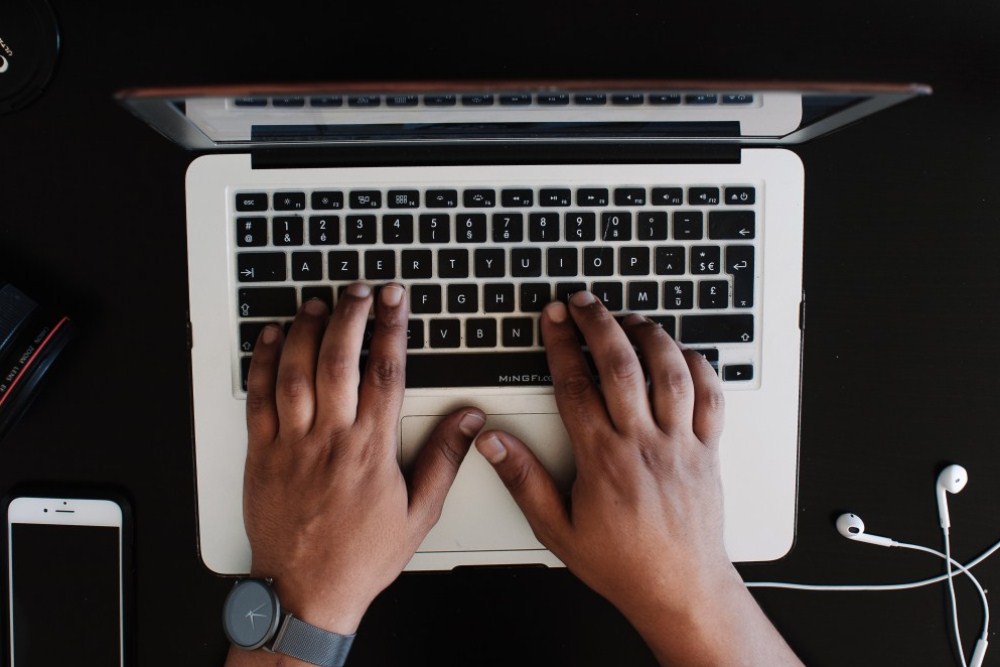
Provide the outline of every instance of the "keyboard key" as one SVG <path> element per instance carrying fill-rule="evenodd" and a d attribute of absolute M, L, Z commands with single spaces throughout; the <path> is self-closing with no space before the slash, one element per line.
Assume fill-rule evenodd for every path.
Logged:
<path fill-rule="evenodd" d="M 515 248 L 511 250 L 511 275 L 514 277 L 538 277 L 542 275 L 542 262 L 541 249 L 537 248 Z"/>
<path fill-rule="evenodd" d="M 252 352 L 261 332 L 270 322 L 263 321 L 259 322 L 242 322 L 240 325 L 240 350 L 247 353 Z"/>
<path fill-rule="evenodd" d="M 748 308 L 754 306 L 754 246 L 727 246 L 726 251 L 726 272 L 733 276 L 733 306 L 737 308 Z"/>
<path fill-rule="evenodd" d="M 568 277 L 578 275 L 577 253 L 577 249 L 572 247 L 567 248 L 563 247 L 552 247 L 547 249 L 547 266 L 546 275 L 554 277 Z"/>
<path fill-rule="evenodd" d="M 387 106 L 396 107 L 411 107 L 417 105 L 419 99 L 417 95 L 403 94 L 398 95 L 387 95 L 386 100 Z"/>
<path fill-rule="evenodd" d="M 317 191 L 312 193 L 311 198 L 311 202 L 312 208 L 316 210 L 335 209 L 343 209 L 343 193 L 338 191 Z"/>
<path fill-rule="evenodd" d="M 376 95 L 353 95 L 348 97 L 348 103 L 349 107 L 367 108 L 380 106 L 381 102 L 380 96 Z"/>
<path fill-rule="evenodd" d="M 624 93 L 622 94 L 616 94 L 612 95 L 612 104 L 617 105 L 623 105 L 630 106 L 643 104 L 644 99 L 644 95 L 640 93 Z"/>
<path fill-rule="evenodd" d="M 681 318 L 680 341 L 686 344 L 711 343 L 726 343 L 749 342 L 753 341 L 754 331 L 753 315 L 747 314 L 737 315 L 688 315 Z"/>
<path fill-rule="evenodd" d="M 671 206 L 682 205 L 683 201 L 683 190 L 679 187 L 661 187 L 652 189 L 651 198 L 651 204 L 657 206 Z"/>
<path fill-rule="evenodd" d="M 531 101 L 531 95 L 526 93 L 520 93 L 516 94 L 505 94 L 500 96 L 500 104 L 507 106 L 521 106 L 530 105 Z"/>
<path fill-rule="evenodd" d="M 408 322 L 407 331 L 407 349 L 420 349 L 424 347 L 425 340 L 424 335 L 424 322 L 419 319 L 414 319 L 410 318 Z"/>
<path fill-rule="evenodd" d="M 688 202 L 692 205 L 718 205 L 720 200 L 719 188 L 715 187 L 693 187 L 688 189 Z"/>
<path fill-rule="evenodd" d="M 462 94 L 461 101 L 463 106 L 492 106 L 494 103 L 494 96 L 491 94 Z"/>
<path fill-rule="evenodd" d="M 533 343 L 533 327 L 531 318 L 521 317 L 503 318 L 501 322 L 502 338 L 502 345 L 505 347 L 530 347 Z"/>
<path fill-rule="evenodd" d="M 449 284 L 447 287 L 448 311 L 452 313 L 474 313 L 478 311 L 478 286 L 474 284 Z"/>
<path fill-rule="evenodd" d="M 628 309 L 633 311 L 642 310 L 655 310 L 658 306 L 658 286 L 656 282 L 648 281 L 628 282 Z"/>
<path fill-rule="evenodd" d="M 457 206 L 458 196 L 457 191 L 453 189 L 436 189 L 426 191 L 425 196 L 425 204 L 427 208 L 454 208 Z"/>
<path fill-rule="evenodd" d="M 751 210 L 732 210 L 730 211 L 712 211 L 709 215 L 708 231 L 710 239 L 735 239 L 740 240 L 753 239 L 755 235 L 755 212 Z"/>
<path fill-rule="evenodd" d="M 546 106 L 560 106 L 569 104 L 569 93 L 539 93 L 536 98 L 538 104 Z"/>
<path fill-rule="evenodd" d="M 390 190 L 387 194 L 387 203 L 389 208 L 415 208 L 419 206 L 420 197 L 418 190 Z"/>
<path fill-rule="evenodd" d="M 495 206 L 496 199 L 495 190 L 489 189 L 466 189 L 463 193 L 463 203 L 466 208 L 487 208 Z"/>
<path fill-rule="evenodd" d="M 318 281 L 323 279 L 322 257 L 322 253 L 317 251 L 311 251 L 309 252 L 293 252 L 291 259 L 292 273 L 292 279 L 298 281 Z"/>
<path fill-rule="evenodd" d="M 456 241 L 463 243 L 484 243 L 487 238 L 486 214 L 458 214 L 456 217 Z"/>
<path fill-rule="evenodd" d="M 693 282 L 689 281 L 666 281 L 663 285 L 663 308 L 668 310 L 681 309 L 693 309 L 693 295 L 694 291 Z"/>
<path fill-rule="evenodd" d="M 492 222 L 492 238 L 495 243 L 512 242 L 519 242 L 523 241 L 523 227 L 524 229 L 523 216 L 521 213 L 498 213 L 493 215 Z"/>
<path fill-rule="evenodd" d="M 295 315 L 297 308 L 296 290 L 292 287 L 268 287 L 264 288 L 243 288 L 238 291 L 238 314 L 243 317 L 289 317 Z"/>
<path fill-rule="evenodd" d="M 358 280 L 360 276 L 359 261 L 359 255 L 358 251 L 332 251 L 328 253 L 328 276 L 331 281 L 353 281 Z"/>
<path fill-rule="evenodd" d="M 324 302 L 332 313 L 334 305 L 332 288 L 328 286 L 304 286 L 302 289 L 302 302 L 304 303 L 311 299 L 317 299 Z"/>
<path fill-rule="evenodd" d="M 611 276 L 614 271 L 614 247 L 604 246 L 602 247 L 585 247 L 583 250 L 583 259 L 584 275 L 589 276 Z"/>
<path fill-rule="evenodd" d="M 546 354 L 542 351 L 504 352 L 466 352 L 442 354 L 430 353 L 413 354 L 407 358 L 406 388 L 529 386 L 548 386 L 552 384 L 551 375 L 547 365 Z M 431 347 L 447 347 L 444 345 L 435 345 L 432 330 Z M 434 330 L 433 320 L 430 327 Z"/>
<path fill-rule="evenodd" d="M 671 315 L 665 316 L 658 316 L 654 315 L 649 317 L 652 321 L 660 325 L 672 338 L 676 338 L 676 326 L 675 317 Z M 712 350 L 716 353 L 716 362 L 717 360 L 717 351 Z M 703 351 L 699 350 L 697 351 L 701 352 Z"/>
<path fill-rule="evenodd" d="M 395 257 L 395 252 L 391 250 L 370 250 L 365 252 L 365 278 L 370 281 L 373 280 L 393 280 L 396 276 Z"/>
<path fill-rule="evenodd" d="M 467 346 L 471 348 L 492 348 L 497 346 L 497 323 L 495 319 L 479 318 L 471 318 L 466 321 L 466 334 L 465 341 Z"/>
<path fill-rule="evenodd" d="M 556 189 L 541 189 L 539 192 L 539 206 L 546 207 L 565 207 L 571 205 L 572 197 L 571 189 L 566 188 L 560 188 Z"/>
<path fill-rule="evenodd" d="M 504 250 L 491 248 L 477 248 L 474 252 L 474 264 L 475 276 L 481 278 L 495 278 L 506 276 L 505 255 Z"/>
<path fill-rule="evenodd" d="M 568 303 L 569 299 L 577 292 L 587 290 L 587 284 L 583 282 L 565 282 L 556 284 L 556 300 Z"/>
<path fill-rule="evenodd" d="M 748 381 L 753 379 L 753 366 L 750 364 L 737 364 L 735 365 L 724 365 L 722 371 L 723 381 Z"/>
<path fill-rule="evenodd" d="M 554 242 L 559 241 L 560 237 L 559 228 L 559 215 L 556 213 L 532 213 L 529 217 L 529 240 L 533 242 Z"/>
<path fill-rule="evenodd" d="M 501 191 L 501 202 L 504 207 L 512 208 L 521 207 L 528 207 L 533 205 L 534 196 L 532 189 L 505 189 Z"/>
<path fill-rule="evenodd" d="M 668 217 L 666 212 L 660 211 L 643 211 L 638 214 L 638 219 L 637 236 L 639 240 L 648 241 L 656 241 L 667 240 L 668 236 Z"/>
<path fill-rule="evenodd" d="M 701 309 L 721 309 L 728 307 L 729 297 L 729 288 L 728 281 L 722 280 L 708 280 L 699 282 L 699 293 L 698 304 Z"/>
<path fill-rule="evenodd" d="M 751 205 L 755 203 L 755 187 L 726 187 L 724 191 L 725 193 L 724 200 L 727 205 Z"/>
<path fill-rule="evenodd" d="M 573 96 L 574 104 L 587 106 L 604 105 L 607 101 L 607 95 L 602 93 L 578 93 Z"/>
<path fill-rule="evenodd" d="M 403 279 L 429 279 L 433 277 L 433 266 L 432 251 L 428 249 L 408 249 L 402 251 L 401 260 L 401 271 Z"/>
<path fill-rule="evenodd" d="M 377 190 L 363 190 L 361 191 L 354 191 L 350 192 L 350 202 L 351 208 L 358 209 L 381 208 L 381 192 Z"/>
<path fill-rule="evenodd" d="M 650 272 L 650 255 L 649 248 L 644 246 L 626 246 L 619 249 L 619 273 L 623 275 L 648 275 Z"/>
<path fill-rule="evenodd" d="M 696 275 L 715 274 L 720 273 L 720 267 L 721 249 L 717 246 L 691 246 L 691 273 Z"/>
<path fill-rule="evenodd" d="M 738 105 L 753 104 L 753 94 L 726 94 L 721 97 L 721 104 L 734 104 Z"/>
<path fill-rule="evenodd" d="M 567 213 L 565 219 L 565 233 L 567 241 L 592 241 L 596 240 L 596 217 L 594 212 L 576 212 L 574 213 Z"/>
<path fill-rule="evenodd" d="M 673 238 L 677 240 L 699 240 L 703 238 L 703 213 L 699 211 L 678 211 L 673 214 Z"/>
<path fill-rule="evenodd" d="M 332 107 L 341 107 L 343 104 L 343 100 L 342 96 L 336 95 L 331 95 L 329 96 L 315 96 L 310 98 L 310 105 L 314 107 L 323 107 L 327 108 Z"/>
<path fill-rule="evenodd" d="M 419 314 L 430 313 L 438 313 L 442 312 L 442 292 L 440 284 L 415 284 L 410 287 L 410 306 L 411 312 Z"/>
<path fill-rule="evenodd" d="M 295 246 L 303 244 L 303 219 L 299 216 L 291 216 L 287 217 L 275 217 L 272 221 L 272 236 L 274 245 L 279 246 Z"/>
<path fill-rule="evenodd" d="M 239 282 L 277 282 L 287 280 L 286 256 L 284 252 L 254 252 L 250 253 L 237 253 L 237 276 Z"/>
<path fill-rule="evenodd" d="M 685 255 L 684 248 L 680 246 L 661 246 L 655 248 L 655 273 L 658 275 L 681 275 L 685 273 Z"/>
<path fill-rule="evenodd" d="M 309 220 L 309 243 L 312 245 L 335 245 L 339 243 L 340 227 L 340 221 L 339 216 L 333 215 L 326 216 L 311 216 Z"/>
<path fill-rule="evenodd" d="M 681 102 L 681 98 L 680 94 L 670 93 L 654 93 L 649 95 L 649 103 L 656 105 L 679 105 Z"/>
<path fill-rule="evenodd" d="M 439 107 L 446 106 L 455 106 L 457 99 L 455 94 L 432 94 L 430 95 L 424 95 L 424 105 L 429 106 Z"/>
<path fill-rule="evenodd" d="M 490 283 L 483 286 L 483 304 L 485 312 L 514 312 L 515 306 L 514 285 L 511 283 Z"/>
<path fill-rule="evenodd" d="M 693 350 L 703 356 L 716 370 L 718 373 L 719 355 L 718 350 L 713 348 L 699 348 Z M 673 319 L 672 315 L 670 319 Z"/>
<path fill-rule="evenodd" d="M 374 244 L 377 240 L 377 223 L 376 216 L 372 215 L 356 215 L 345 217 L 345 226 L 346 242 L 351 245 L 366 244 Z"/>
<path fill-rule="evenodd" d="M 242 247 L 267 246 L 267 220 L 263 217 L 248 217 L 246 218 L 237 218 L 236 223 L 236 233 L 237 245 Z"/>
<path fill-rule="evenodd" d="M 709 105 L 717 103 L 717 95 L 713 94 L 689 94 L 685 96 L 684 100 L 686 104 L 699 105 Z"/>
<path fill-rule="evenodd" d="M 546 304 L 552 300 L 552 295 L 551 286 L 547 283 L 521 283 L 520 288 L 520 310 L 524 312 L 541 312 Z"/>
<path fill-rule="evenodd" d="M 450 216 L 446 214 L 422 214 L 419 218 L 419 237 L 421 243 L 449 243 L 451 235 L 450 229 L 451 221 Z"/>
<path fill-rule="evenodd" d="M 234 100 L 235 106 L 242 107 L 266 107 L 268 102 L 267 97 L 239 97 Z"/>
<path fill-rule="evenodd" d="M 305 194 L 301 192 L 280 192 L 274 194 L 274 209 L 280 211 L 297 210 L 301 210 L 305 208 Z"/>
<path fill-rule="evenodd" d="M 247 391 L 247 384 L 250 365 L 252 357 L 248 356 L 245 356 L 240 359 L 241 369 L 241 386 L 243 391 Z"/>
<path fill-rule="evenodd" d="M 420 377 L 429 380 L 433 377 L 434 386 L 448 386 L 441 383 L 447 377 L 450 366 L 458 361 L 457 357 L 450 355 L 443 358 L 439 356 L 433 360 L 437 363 L 429 369 L 420 362 L 426 359 L 425 355 L 413 355 L 407 359 L 407 386 L 411 386 L 409 376 Z M 431 348 L 459 348 L 461 341 L 461 325 L 458 319 L 430 319 L 428 327 L 428 336 Z M 426 369 L 430 374 L 421 371 Z"/>
<path fill-rule="evenodd" d="M 623 296 L 623 285 L 619 282 L 594 282 L 591 287 L 591 290 L 609 311 L 616 312 L 624 309 Z"/>
<path fill-rule="evenodd" d="M 292 97 L 276 97 L 272 98 L 272 106 L 277 107 L 286 107 L 293 108 L 305 106 L 305 97 Z"/>
<path fill-rule="evenodd" d="M 268 209 L 268 195 L 265 193 L 240 193 L 235 196 L 236 211 L 264 211 Z"/>
<path fill-rule="evenodd" d="M 601 240 L 606 241 L 626 241 L 632 239 L 632 216 L 630 212 L 616 211 L 608 211 L 602 213 L 601 224 Z"/>
<path fill-rule="evenodd" d="M 438 277 L 443 278 L 467 278 L 469 275 L 468 251 L 464 249 L 443 249 L 438 252 Z"/>
<path fill-rule="evenodd" d="M 617 206 L 641 206 L 646 204 L 646 191 L 642 188 L 617 188 L 614 192 L 614 204 Z"/>
<path fill-rule="evenodd" d="M 585 207 L 590 206 L 607 206 L 609 199 L 609 191 L 605 188 L 582 188 L 577 190 L 577 205 Z"/>
<path fill-rule="evenodd" d="M 413 215 L 387 215 L 382 217 L 382 237 L 383 243 L 390 244 L 408 244 L 413 243 L 414 238 L 413 227 Z"/>

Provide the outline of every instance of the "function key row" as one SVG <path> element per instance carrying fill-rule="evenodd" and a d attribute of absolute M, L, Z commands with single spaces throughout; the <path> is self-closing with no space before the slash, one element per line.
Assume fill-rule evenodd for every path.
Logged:
<path fill-rule="evenodd" d="M 529 188 L 502 189 L 497 198 L 497 190 L 488 188 L 469 188 L 459 193 L 458 189 L 429 189 L 424 194 L 425 208 L 457 208 L 460 202 L 464 208 L 492 208 L 499 205 L 505 208 L 545 207 L 568 207 L 574 205 L 574 191 L 570 188 L 542 188 L 537 191 Z M 389 190 L 383 194 L 381 190 L 368 189 L 347 191 L 313 191 L 308 200 L 313 210 L 369 209 L 387 208 L 394 209 L 413 209 L 421 206 L 421 192 L 415 189 Z M 578 188 L 575 192 L 575 205 L 583 207 L 624 206 L 681 206 L 686 201 L 683 187 L 622 187 L 618 188 Z M 729 205 L 745 206 L 755 204 L 757 190 L 750 186 L 726 186 L 724 187 L 689 187 L 686 192 L 688 205 L 704 206 Z M 235 198 L 236 210 L 242 212 L 269 210 L 269 195 L 264 192 L 238 193 Z M 306 192 L 291 192 L 277 192 L 273 194 L 273 209 L 280 211 L 306 210 Z"/>
<path fill-rule="evenodd" d="M 754 103 L 754 95 L 746 93 L 715 93 L 619 92 L 583 92 L 505 93 L 499 94 L 482 92 L 461 94 L 445 93 L 419 95 L 410 93 L 302 96 L 249 96 L 233 98 L 235 106 L 249 108 L 302 108 L 307 106 L 322 108 L 370 108 L 383 106 L 402 108 L 422 105 L 426 107 L 453 107 L 459 105 L 470 107 L 511 106 L 529 106 L 533 104 L 544 106 L 601 106 L 609 104 L 620 106 L 634 106 L 648 104 L 656 106 L 693 105 L 749 105 Z"/>

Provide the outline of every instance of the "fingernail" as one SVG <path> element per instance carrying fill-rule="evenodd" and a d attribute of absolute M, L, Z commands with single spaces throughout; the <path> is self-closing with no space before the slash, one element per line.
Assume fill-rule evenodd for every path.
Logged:
<path fill-rule="evenodd" d="M 279 335 L 280 331 L 278 327 L 274 325 L 267 325 L 262 331 L 260 337 L 260 341 L 265 344 L 270 344 L 275 342 Z"/>
<path fill-rule="evenodd" d="M 394 284 L 387 284 L 380 291 L 381 299 L 384 304 L 391 307 L 395 307 L 399 305 L 402 299 L 404 290 L 400 285 Z"/>
<path fill-rule="evenodd" d="M 579 307 L 583 307 L 591 304 L 596 300 L 595 296 L 589 291 L 582 290 L 574 293 L 570 299 L 573 304 Z"/>
<path fill-rule="evenodd" d="M 635 313 L 631 313 L 622 320 L 622 324 L 627 326 L 631 326 L 646 321 L 646 318 L 643 316 Z"/>
<path fill-rule="evenodd" d="M 469 412 L 464 415 L 460 421 L 459 425 L 459 429 L 466 437 L 473 437 L 480 431 L 485 423 L 484 416 L 474 412 Z"/>
<path fill-rule="evenodd" d="M 318 316 L 326 313 L 327 309 L 325 304 L 323 301 L 314 298 L 307 301 L 303 304 L 302 309 L 304 313 L 314 316 Z"/>
<path fill-rule="evenodd" d="M 560 323 L 566 320 L 567 316 L 567 307 L 560 301 L 548 304 L 545 308 L 545 311 L 549 319 L 554 322 Z"/>
<path fill-rule="evenodd" d="M 358 298 L 367 298 L 371 293 L 371 289 L 366 285 L 362 283 L 353 283 L 347 287 L 345 291 L 352 296 Z"/>
<path fill-rule="evenodd" d="M 493 434 L 490 434 L 485 437 L 479 438 L 476 442 L 476 447 L 480 453 L 492 464 L 497 464 L 503 461 L 507 455 L 507 450 L 497 436 Z"/>

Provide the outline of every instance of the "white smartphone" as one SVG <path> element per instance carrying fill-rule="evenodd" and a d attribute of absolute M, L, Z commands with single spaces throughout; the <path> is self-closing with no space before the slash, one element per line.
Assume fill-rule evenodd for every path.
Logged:
<path fill-rule="evenodd" d="M 11 667 L 49 667 L 62 664 L 80 664 L 124 667 L 126 656 L 124 623 L 126 608 L 125 572 L 126 516 L 121 504 L 112 500 L 26 497 L 16 497 L 9 503 L 7 513 L 9 642 Z"/>

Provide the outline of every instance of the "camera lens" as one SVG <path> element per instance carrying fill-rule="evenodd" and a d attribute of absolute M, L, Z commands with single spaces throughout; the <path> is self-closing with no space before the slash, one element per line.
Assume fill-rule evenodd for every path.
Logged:
<path fill-rule="evenodd" d="M 68 318 L 40 305 L 12 285 L 0 279 L 0 439 L 22 415 L 37 394 L 43 380 L 55 361 L 75 334 L 74 327 Z"/>

